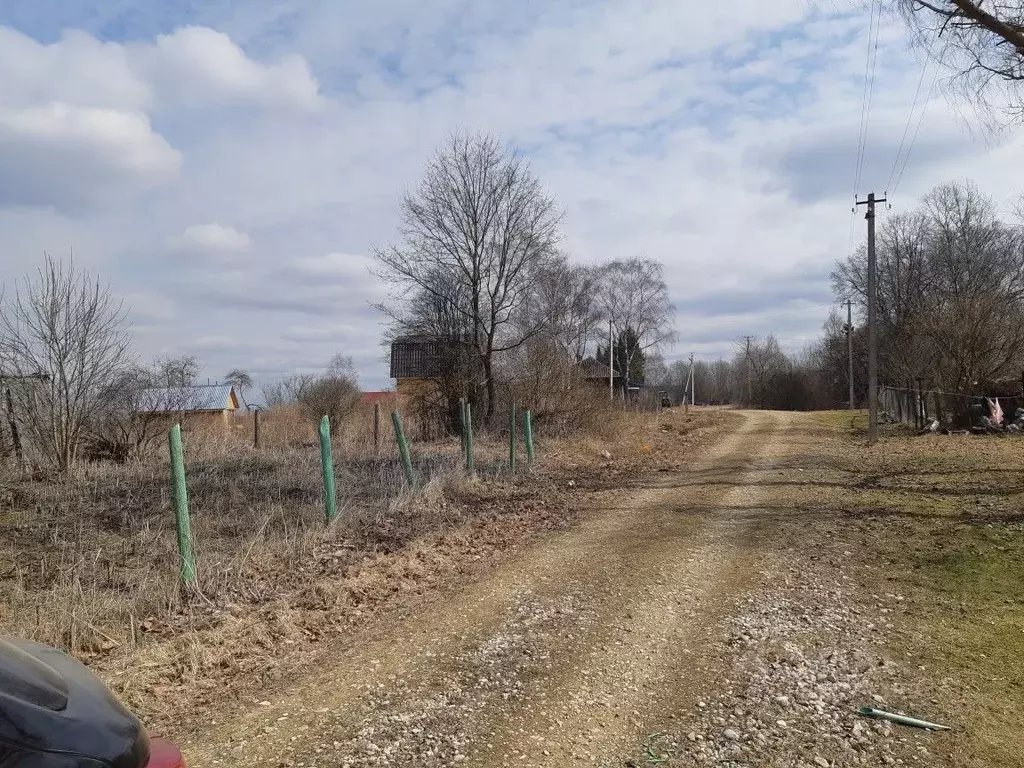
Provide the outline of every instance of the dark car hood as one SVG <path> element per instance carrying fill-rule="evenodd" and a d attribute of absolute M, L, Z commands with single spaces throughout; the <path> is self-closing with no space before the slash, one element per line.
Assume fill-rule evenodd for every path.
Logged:
<path fill-rule="evenodd" d="M 5 748 L 83 758 L 81 765 L 104 765 L 110 768 L 142 768 L 148 760 L 148 738 L 139 721 L 114 698 L 98 678 L 83 665 L 61 651 L 27 640 L 0 638 L 0 754 Z M 14 765 L 32 766 L 37 764 L 24 760 Z M 37 765 L 50 765 L 45 760 Z"/>

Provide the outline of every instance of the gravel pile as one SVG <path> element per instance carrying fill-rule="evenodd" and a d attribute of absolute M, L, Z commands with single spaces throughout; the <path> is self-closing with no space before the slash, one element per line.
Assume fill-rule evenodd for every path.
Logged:
<path fill-rule="evenodd" d="M 660 753 L 671 765 L 766 766 L 929 765 L 932 750 L 941 750 L 948 733 L 930 733 L 863 718 L 854 713 L 862 705 L 901 712 L 901 704 L 914 701 L 904 682 L 902 669 L 880 651 L 894 611 L 898 611 L 903 598 L 897 595 L 872 596 L 874 608 L 862 615 L 851 593 L 854 586 L 845 578 L 815 575 L 792 567 L 786 574 L 767 577 L 761 590 L 741 603 L 727 640 L 733 661 L 725 679 L 716 685 L 716 696 L 698 703 L 689 729 L 659 743 Z M 927 716 L 916 701 L 916 716 Z"/>

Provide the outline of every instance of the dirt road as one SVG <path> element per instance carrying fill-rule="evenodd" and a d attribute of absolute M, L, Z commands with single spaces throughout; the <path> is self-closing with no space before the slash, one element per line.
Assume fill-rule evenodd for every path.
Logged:
<path fill-rule="evenodd" d="M 840 573 L 801 564 L 772 524 L 803 481 L 800 457 L 813 440 L 803 429 L 800 415 L 747 412 L 696 465 L 640 488 L 593 493 L 589 515 L 576 528 L 550 536 L 511 559 L 484 580 L 395 623 L 385 634 L 308 673 L 228 722 L 216 723 L 186 746 L 191 766 L 424 766 L 697 765 L 837 765 L 916 760 L 920 744 L 888 737 L 888 727 L 852 722 L 850 704 L 881 700 L 874 675 L 888 666 L 880 652 L 887 620 L 865 626 L 840 607 L 850 586 Z"/>

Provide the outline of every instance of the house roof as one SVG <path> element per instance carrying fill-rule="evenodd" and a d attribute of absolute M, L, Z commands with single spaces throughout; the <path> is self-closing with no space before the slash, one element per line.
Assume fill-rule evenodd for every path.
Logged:
<path fill-rule="evenodd" d="M 371 404 L 378 402 L 384 401 L 396 395 L 395 391 L 369 391 L 367 392 L 362 392 L 360 398 L 360 402 Z"/>
<path fill-rule="evenodd" d="M 226 410 L 234 410 L 238 408 L 238 400 L 232 384 L 214 384 L 212 385 L 197 385 L 182 387 L 169 387 L 145 389 L 141 394 L 138 410 L 141 413 L 175 413 L 216 412 Z"/>
<path fill-rule="evenodd" d="M 582 372 L 584 378 L 588 380 L 600 380 L 607 381 L 610 373 L 610 369 L 608 365 L 598 362 L 594 357 L 589 357 L 579 362 L 578 366 Z M 616 372 L 613 378 L 619 378 L 619 374 Z"/>

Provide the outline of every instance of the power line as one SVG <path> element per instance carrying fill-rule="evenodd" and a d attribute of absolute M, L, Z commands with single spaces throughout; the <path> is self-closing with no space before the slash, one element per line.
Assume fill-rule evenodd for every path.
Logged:
<path fill-rule="evenodd" d="M 921 127 L 928 106 L 932 99 L 939 72 L 939 68 L 936 66 L 926 100 L 923 104 L 917 125 L 912 136 L 911 141 L 907 149 L 902 166 L 895 179 L 892 191 L 895 194 L 906 168 L 914 145 Z"/>
<path fill-rule="evenodd" d="M 873 86 L 877 61 L 878 39 L 881 11 L 880 6 L 876 14 L 876 1 L 872 0 L 869 12 L 869 28 L 864 85 L 862 96 L 862 111 L 858 139 L 858 149 L 855 163 L 854 194 L 855 198 L 858 192 L 867 145 L 867 141 L 869 130 L 871 105 L 873 98 Z"/>
<path fill-rule="evenodd" d="M 887 191 L 894 180 L 896 172 L 916 109 L 927 70 L 930 58 L 926 56 L 920 75 L 899 146 L 891 169 L 890 174 L 885 186 Z"/>

